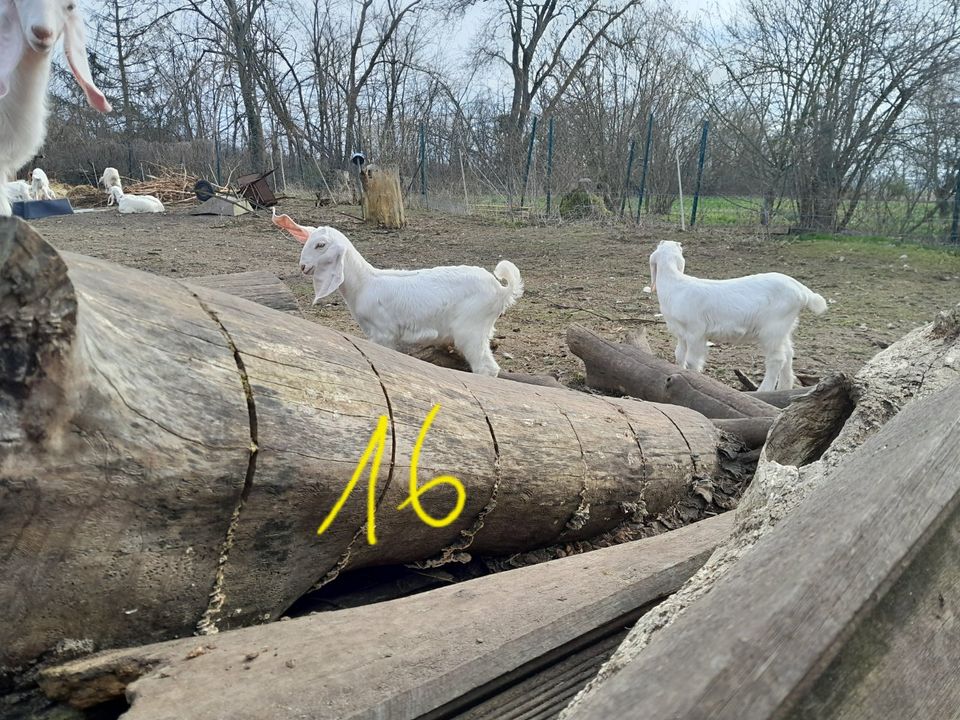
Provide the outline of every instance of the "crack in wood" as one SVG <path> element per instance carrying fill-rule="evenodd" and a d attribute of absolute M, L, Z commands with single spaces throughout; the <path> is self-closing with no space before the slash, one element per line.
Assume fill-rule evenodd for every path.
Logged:
<path fill-rule="evenodd" d="M 697 463 L 698 455 L 692 451 L 692 447 L 678 424 L 656 403 L 651 403 L 651 406 L 656 408 L 676 429 L 680 436 L 683 440 L 688 449 L 688 456 L 690 457 L 692 468 L 692 475 L 695 476 L 699 474 Z"/>
<path fill-rule="evenodd" d="M 380 385 L 385 398 L 390 426 L 391 454 L 387 477 L 377 501 L 376 509 L 378 509 L 392 483 L 396 459 L 396 428 L 393 408 L 387 388 L 375 365 L 369 357 L 346 335 L 340 336 L 353 346 L 370 367 Z M 360 537 L 365 535 L 366 529 L 366 521 L 359 527 L 336 563 L 322 576 L 313 584 L 308 592 L 316 591 L 336 579 L 347 564 L 352 553 L 353 548 Z"/>
<path fill-rule="evenodd" d="M 240 497 L 232 514 L 225 538 L 221 546 L 217 569 L 207 608 L 197 623 L 196 630 L 199 635 L 215 634 L 219 631 L 217 623 L 227 596 L 224 591 L 224 577 L 236 530 L 239 525 L 241 513 L 253 486 L 259 449 L 258 442 L 258 423 L 255 400 L 246 369 L 240 352 L 226 328 L 214 310 L 206 305 L 198 294 L 187 289 L 220 330 L 234 356 L 247 404 L 250 438 L 248 464 Z"/>
<path fill-rule="evenodd" d="M 408 567 L 419 569 L 437 567 L 452 562 L 469 562 L 471 558 L 470 554 L 465 552 L 472 544 L 478 532 L 483 528 L 485 519 L 490 512 L 495 509 L 502 480 L 501 454 L 498 441 L 490 418 L 479 399 L 464 383 L 464 388 L 473 398 L 483 414 L 492 439 L 494 451 L 494 481 L 490 496 L 487 502 L 480 511 L 471 527 L 460 531 L 460 539 L 452 543 L 441 550 L 438 556 L 432 559 L 408 564 Z"/>
<path fill-rule="evenodd" d="M 589 470 L 582 442 L 571 419 L 561 407 L 554 404 L 559 413 L 566 419 L 577 441 L 580 452 L 583 472 L 581 488 L 578 494 L 579 502 L 577 508 L 563 525 L 564 529 L 556 539 L 560 542 L 565 531 L 578 531 L 588 522 L 590 513 L 590 504 L 587 500 L 587 482 L 589 475 Z"/>

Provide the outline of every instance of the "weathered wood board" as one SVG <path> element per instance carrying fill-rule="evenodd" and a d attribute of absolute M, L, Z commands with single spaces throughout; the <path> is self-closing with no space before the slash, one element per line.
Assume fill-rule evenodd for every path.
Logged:
<path fill-rule="evenodd" d="M 187 283 L 213 289 L 250 300 L 275 310 L 299 314 L 300 310 L 294 295 L 287 285 L 273 274 L 265 271 L 248 271 L 228 274 L 190 277 L 183 280 Z"/>
<path fill-rule="evenodd" d="M 44 671 L 42 685 L 51 696 L 83 707 L 126 691 L 133 705 L 124 717 L 130 720 L 308 717 L 318 719 L 444 717 L 511 683 L 513 679 L 546 667 L 626 625 L 639 610 L 676 589 L 729 533 L 733 518 L 727 514 L 655 537 L 481 578 L 402 599 L 223 633 L 214 638 L 188 638 L 145 647 L 107 652 Z"/>

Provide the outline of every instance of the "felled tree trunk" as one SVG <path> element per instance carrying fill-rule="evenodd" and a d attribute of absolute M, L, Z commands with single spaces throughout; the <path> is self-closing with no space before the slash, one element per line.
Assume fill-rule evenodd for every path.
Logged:
<path fill-rule="evenodd" d="M 576 325 L 568 329 L 567 342 L 572 352 L 583 360 L 587 371 L 587 384 L 596 389 L 615 392 L 650 401 L 680 405 L 694 409 L 711 418 L 773 417 L 779 413 L 778 408 L 739 392 L 702 374 L 682 369 L 673 364 L 648 354 L 634 344 L 619 344 L 608 341 L 587 329 Z"/>
<path fill-rule="evenodd" d="M 398 170 L 394 168 L 382 168 L 371 166 L 361 172 L 361 182 L 363 191 L 362 198 L 363 215 L 366 221 L 385 228 L 398 229 L 404 227 L 406 222 Z"/>
<path fill-rule="evenodd" d="M 275 618 L 301 595 L 347 568 L 519 551 L 603 533 L 645 509 L 657 513 L 681 495 L 692 477 L 712 474 L 717 467 L 717 431 L 707 419 L 684 408 L 615 400 L 438 369 L 412 358 L 229 295 L 77 255 L 57 252 L 21 221 L 0 219 L 0 643 L 0 667 L 32 661 L 64 639 L 84 640 L 98 648 L 137 644 Z M 433 405 L 441 406 L 422 446 L 417 471 L 420 486 L 438 475 L 453 475 L 463 483 L 466 497 L 461 515 L 444 527 L 429 527 L 407 506 L 415 443 Z M 366 543 L 368 469 L 328 530 L 320 537 L 316 530 L 343 493 L 381 415 L 389 422 L 375 496 L 376 545 Z M 437 520 L 451 513 L 457 494 L 442 484 L 418 496 L 426 512 Z"/>

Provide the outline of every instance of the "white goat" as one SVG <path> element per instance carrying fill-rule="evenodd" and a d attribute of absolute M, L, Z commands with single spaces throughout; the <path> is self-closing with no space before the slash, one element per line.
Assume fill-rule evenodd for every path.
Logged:
<path fill-rule="evenodd" d="M 25 202 L 31 200 L 31 185 L 21 179 L 14 181 L 0 184 L 5 192 L 7 199 L 11 202 Z"/>
<path fill-rule="evenodd" d="M 55 199 L 55 195 L 50 188 L 48 177 L 43 170 L 39 168 L 35 168 L 32 173 L 32 177 L 31 198 L 35 200 L 48 199 Z"/>
<path fill-rule="evenodd" d="M 104 170 L 99 182 L 109 191 L 110 188 L 115 186 L 122 189 L 121 179 L 118 170 L 111 167 L 104 168 Z"/>
<path fill-rule="evenodd" d="M 110 112 L 111 106 L 92 80 L 85 49 L 83 20 L 74 0 L 0 0 L 0 180 L 8 177 L 34 156 L 42 144 L 45 136 L 47 115 L 46 98 L 51 65 L 52 49 L 62 35 L 64 39 L 64 50 L 71 70 L 91 106 L 102 112 Z M 0 216 L 11 214 L 11 208 L 0 185 Z"/>
<path fill-rule="evenodd" d="M 800 312 L 806 308 L 819 315 L 828 309 L 824 298 L 793 278 L 780 273 L 765 273 L 724 280 L 699 279 L 684 274 L 685 263 L 680 243 L 662 240 L 650 257 L 652 289 L 657 292 L 660 308 L 670 332 L 677 338 L 676 361 L 679 366 L 701 373 L 706 361 L 707 341 L 736 344 L 759 343 L 765 355 L 765 375 L 759 390 L 791 389 L 793 350 L 791 335 Z"/>
<path fill-rule="evenodd" d="M 304 245 L 300 259 L 301 272 L 312 276 L 315 294 L 314 302 L 338 289 L 357 323 L 370 340 L 386 347 L 402 351 L 429 344 L 453 344 L 464 356 L 474 373 L 495 376 L 500 371 L 489 346 L 496 319 L 523 295 L 523 284 L 518 268 L 507 260 L 500 261 L 492 274 L 481 267 L 449 266 L 409 271 L 377 269 L 369 264 L 342 233 L 331 227 L 300 226 L 286 215 L 277 216 L 274 211 L 273 223 L 286 230 Z"/>
<path fill-rule="evenodd" d="M 115 201 L 119 212 L 123 214 L 140 213 L 158 213 L 166 211 L 163 204 L 157 197 L 152 196 L 125 194 L 118 186 L 111 186 L 109 189 L 110 197 L 108 200 L 108 205 L 112 205 Z"/>

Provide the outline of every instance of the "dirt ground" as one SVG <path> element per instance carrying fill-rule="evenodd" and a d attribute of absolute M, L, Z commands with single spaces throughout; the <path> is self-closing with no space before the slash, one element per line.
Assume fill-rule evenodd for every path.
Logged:
<path fill-rule="evenodd" d="M 358 207 L 316 208 L 308 200 L 286 199 L 278 207 L 304 225 L 334 225 L 348 236 L 374 266 L 406 269 L 449 264 L 472 264 L 492 269 L 501 258 L 512 260 L 520 269 L 526 285 L 526 295 L 498 321 L 498 361 L 505 370 L 553 374 L 568 385 L 582 381 L 583 365 L 565 346 L 565 330 L 573 323 L 583 324 L 614 340 L 633 328 L 645 327 L 656 352 L 671 359 L 673 341 L 655 316 L 659 311 L 655 297 L 641 291 L 650 282 L 648 256 L 659 239 L 683 240 L 688 274 L 717 279 L 770 270 L 789 273 L 828 299 L 830 309 L 823 317 L 805 313 L 795 334 L 795 372 L 818 375 L 830 370 L 854 372 L 881 348 L 960 300 L 960 256 L 947 250 L 863 240 L 799 240 L 781 236 L 763 237 L 751 231 L 709 228 L 680 232 L 678 228 L 618 226 L 584 222 L 553 226 L 515 226 L 502 222 L 416 211 L 408 212 L 408 227 L 400 232 L 371 229 L 358 220 Z M 307 318 L 358 335 L 362 334 L 337 294 L 312 307 L 312 285 L 298 272 L 299 245 L 271 225 L 268 213 L 232 218 L 190 215 L 182 205 L 163 215 L 119 215 L 112 209 L 34 221 L 35 227 L 57 248 L 107 259 L 135 268 L 177 278 L 255 270 L 272 271 L 294 291 Z M 758 350 L 750 347 L 714 347 L 708 358 L 707 373 L 739 388 L 732 370 L 739 368 L 758 381 L 763 376 L 763 359 Z"/>

